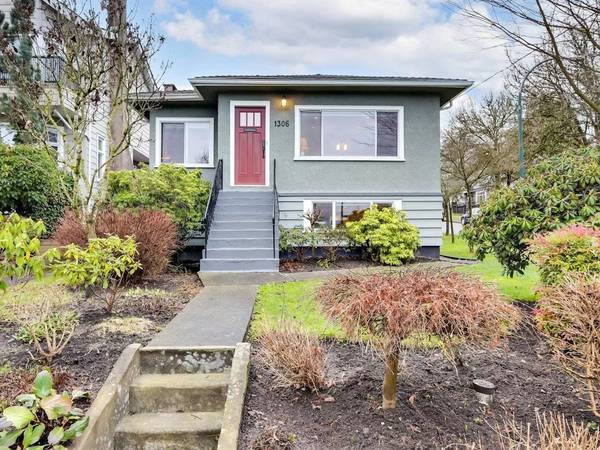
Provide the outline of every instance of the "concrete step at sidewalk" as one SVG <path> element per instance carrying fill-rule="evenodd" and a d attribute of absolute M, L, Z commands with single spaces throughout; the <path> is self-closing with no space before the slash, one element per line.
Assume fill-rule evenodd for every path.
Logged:
<path fill-rule="evenodd" d="M 220 230 L 255 230 L 259 229 L 266 230 L 273 230 L 272 218 L 264 218 L 260 220 L 238 220 L 234 219 L 222 220 L 214 220 L 211 225 L 209 239 L 213 232 L 213 231 Z"/>
<path fill-rule="evenodd" d="M 254 239 L 272 239 L 273 232 L 271 224 L 269 222 L 269 227 L 264 229 L 229 230 L 225 229 L 214 229 L 214 221 L 213 226 L 210 231 L 210 237 L 209 241 L 214 239 L 218 240 L 222 239 L 227 240 Z"/>
<path fill-rule="evenodd" d="M 130 385 L 129 396 L 129 414 L 150 413 L 168 413 L 202 411 L 221 411 L 224 407 L 230 375 L 223 373 L 214 373 L 210 374 L 147 374 L 138 376 Z"/>
<path fill-rule="evenodd" d="M 216 449 L 223 418 L 223 411 L 217 412 L 158 413 L 138 414 L 124 417 L 118 424 L 115 431 L 115 450 L 201 450 Z"/>
<path fill-rule="evenodd" d="M 271 247 L 259 248 L 211 248 L 207 249 L 207 259 L 237 259 L 244 260 L 251 259 L 272 258 L 274 257 L 273 253 L 272 242 L 270 242 Z"/>
<path fill-rule="evenodd" d="M 272 258 L 241 259 L 225 258 L 216 259 L 210 258 L 200 260 L 200 273 L 205 272 L 275 272 L 279 271 L 279 259 L 276 259 Z"/>
<path fill-rule="evenodd" d="M 218 302 L 222 298 L 216 298 L 210 294 L 210 289 L 204 288 L 198 297 L 207 297 L 206 302 L 198 302 L 194 299 L 150 342 L 149 346 L 140 350 L 140 374 L 192 374 L 229 373 L 233 356 L 233 349 L 222 346 L 225 337 L 218 332 L 232 333 L 232 330 L 222 328 L 236 325 L 234 312 L 229 311 L 230 317 L 226 317 L 229 321 L 218 318 L 223 314 L 222 305 L 209 303 L 214 299 Z M 232 345 L 243 340 L 243 333 L 234 329 L 236 342 L 226 341 L 224 345 Z M 235 290 L 215 289 L 217 295 L 221 292 L 230 292 L 234 301 L 236 291 L 247 292 L 242 289 Z M 240 311 L 244 320 L 250 313 L 247 306 Z M 205 321 L 199 322 L 197 318 L 200 312 L 204 313 L 207 317 Z M 232 308 L 237 305 L 223 301 L 226 307 Z M 216 339 L 209 340 L 209 335 Z"/>
<path fill-rule="evenodd" d="M 248 237 L 240 238 L 238 237 L 218 238 L 211 233 L 210 238 L 207 245 L 207 249 L 248 248 L 273 248 L 273 241 L 272 236 L 260 237 Z"/>

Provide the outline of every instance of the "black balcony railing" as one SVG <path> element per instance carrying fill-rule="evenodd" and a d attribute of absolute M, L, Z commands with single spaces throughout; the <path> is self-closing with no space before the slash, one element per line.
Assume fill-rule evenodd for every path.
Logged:
<path fill-rule="evenodd" d="M 276 160 L 274 157 L 273 162 L 273 209 L 272 216 L 273 238 L 273 258 L 277 257 L 278 249 L 279 216 L 279 206 L 277 186 L 277 173 Z"/>
<path fill-rule="evenodd" d="M 31 63 L 33 70 L 34 78 L 45 83 L 55 83 L 62 78 L 63 70 L 63 60 L 57 57 L 47 56 L 34 56 L 31 61 Z M 0 85 L 7 85 L 10 81 L 11 76 L 7 70 L 0 68 Z"/>
<path fill-rule="evenodd" d="M 219 193 L 223 187 L 223 163 L 222 159 L 219 159 L 217 165 L 211 191 L 209 195 L 205 212 L 202 222 L 202 225 L 205 243 L 208 243 L 209 234 L 213 219 Z"/>

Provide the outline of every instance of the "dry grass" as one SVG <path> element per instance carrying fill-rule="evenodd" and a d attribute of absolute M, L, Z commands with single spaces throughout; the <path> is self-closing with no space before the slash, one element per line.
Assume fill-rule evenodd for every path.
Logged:
<path fill-rule="evenodd" d="M 152 321 L 148 319 L 135 317 L 111 317 L 103 321 L 94 327 L 94 332 L 101 336 L 104 336 L 117 333 L 129 336 L 139 335 L 143 335 L 153 331 L 158 331 L 158 326 Z"/>
<path fill-rule="evenodd" d="M 546 336 L 551 347 L 567 372 L 584 385 L 588 398 L 590 408 L 595 415 L 600 417 L 600 282 L 600 276 L 587 280 L 583 277 L 569 277 L 561 285 L 545 288 L 542 293 L 536 314 L 536 319 L 540 329 Z"/>
<path fill-rule="evenodd" d="M 496 428 L 498 442 L 493 449 L 504 450 L 589 450 L 600 449 L 600 433 L 591 431 L 582 423 L 577 423 L 574 419 L 570 421 L 561 414 L 538 415 L 536 419 L 535 427 L 527 426 L 517 423 L 513 418 L 505 420 L 502 426 Z M 480 449 L 485 448 L 480 445 Z"/>
<path fill-rule="evenodd" d="M 293 387 L 297 389 L 304 388 L 317 392 L 327 385 L 326 376 L 326 358 L 325 351 L 317 337 L 288 323 L 283 323 L 276 329 L 265 330 L 258 340 L 261 345 L 258 356 L 264 365 L 276 376 L 276 387 Z"/>
<path fill-rule="evenodd" d="M 282 436 L 282 434 L 276 426 L 271 426 L 263 430 L 259 436 L 252 442 L 251 450 L 292 450 L 294 440 L 293 436 Z"/>

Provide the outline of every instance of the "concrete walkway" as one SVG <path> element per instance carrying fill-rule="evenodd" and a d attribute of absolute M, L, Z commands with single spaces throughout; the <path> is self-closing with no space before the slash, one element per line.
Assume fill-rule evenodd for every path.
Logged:
<path fill-rule="evenodd" d="M 201 346 L 235 346 L 238 342 L 243 342 L 252 314 L 257 289 L 257 285 L 250 285 L 222 285 L 206 287 L 193 299 L 186 306 L 147 346 L 152 347 L 161 347 L 180 346 L 184 347 Z"/>
<path fill-rule="evenodd" d="M 200 273 L 200 277 L 205 287 L 201 291 L 159 334 L 155 336 L 147 346 L 151 347 L 233 346 L 243 341 L 252 316 L 257 290 L 260 284 L 326 278 L 344 274 L 374 272 L 390 272 L 404 269 L 391 267 L 371 267 L 369 268 L 289 273 L 267 272 L 241 272 L 237 273 L 215 272 Z M 450 267 L 463 263 L 451 261 L 421 262 L 423 266 Z"/>

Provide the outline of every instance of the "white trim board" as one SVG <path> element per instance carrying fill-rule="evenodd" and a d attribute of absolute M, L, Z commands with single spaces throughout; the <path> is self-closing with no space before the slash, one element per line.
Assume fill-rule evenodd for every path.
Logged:
<path fill-rule="evenodd" d="M 403 200 L 399 199 L 394 200 L 392 199 L 369 199 L 359 198 L 351 199 L 345 198 L 341 199 L 323 198 L 312 198 L 303 200 L 303 228 L 306 229 L 309 227 L 309 221 L 305 216 L 309 214 L 312 210 L 314 203 L 332 203 L 332 223 L 331 225 L 334 230 L 337 226 L 335 221 L 336 219 L 336 207 L 338 202 L 345 203 L 367 203 L 371 206 L 377 203 L 392 203 L 392 207 L 398 210 L 402 211 L 403 205 Z"/>
<path fill-rule="evenodd" d="M 238 100 L 230 100 L 229 111 L 229 160 L 230 186 L 240 188 L 264 187 L 270 185 L 270 101 Z M 257 185 L 235 185 L 235 107 L 265 107 L 265 184 Z"/>
<path fill-rule="evenodd" d="M 395 106 L 385 105 L 295 105 L 294 110 L 294 160 L 298 161 L 392 161 L 401 162 L 405 161 L 404 144 L 404 106 L 400 105 Z M 320 111 L 329 110 L 360 110 L 398 112 L 397 156 L 354 156 L 350 157 L 340 156 L 300 156 L 300 135 L 301 131 L 300 114 L 301 110 L 316 110 Z M 321 121 L 321 151 L 323 143 L 323 126 Z M 378 145 L 375 141 L 375 149 Z M 377 137 L 377 133 L 375 133 L 375 138 Z"/>
<path fill-rule="evenodd" d="M 214 168 L 214 155 L 215 151 L 214 146 L 214 118 L 210 117 L 182 117 L 160 116 L 155 118 L 155 143 L 153 151 L 154 153 L 154 163 L 152 167 L 156 168 L 161 164 L 162 156 L 162 123 L 208 123 L 211 130 L 210 137 L 209 163 L 205 164 L 174 164 L 176 165 L 191 168 Z M 184 126 L 184 160 L 187 153 L 187 140 L 185 134 L 185 124 Z"/>

